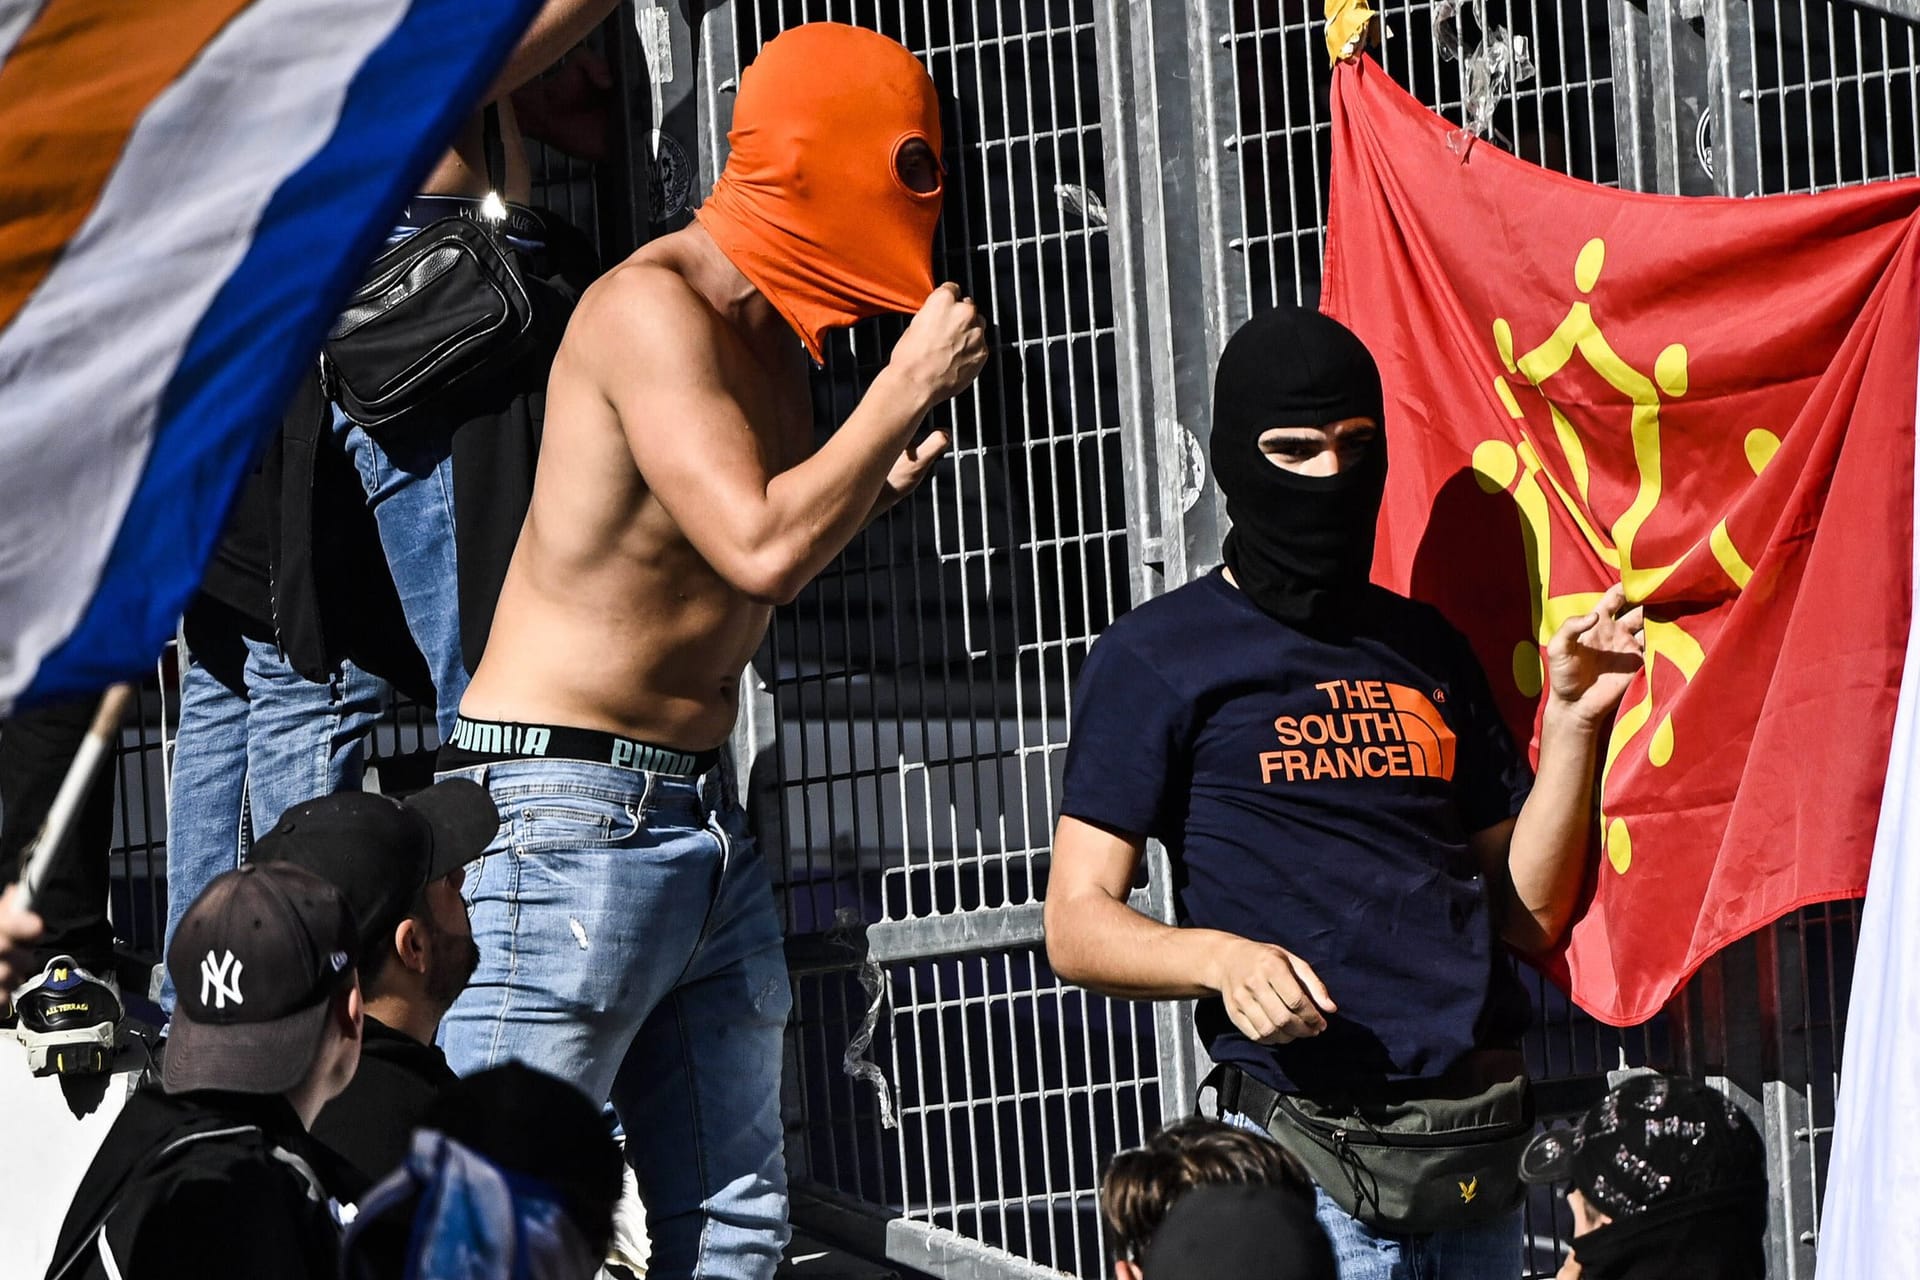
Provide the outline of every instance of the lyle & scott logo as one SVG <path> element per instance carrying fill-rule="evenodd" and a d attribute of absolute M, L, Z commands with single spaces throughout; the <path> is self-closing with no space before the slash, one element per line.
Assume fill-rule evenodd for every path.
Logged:
<path fill-rule="evenodd" d="M 1434 704 L 1445 696 L 1437 689 L 1432 697 L 1413 688 L 1380 680 L 1318 682 L 1314 687 L 1328 699 L 1327 712 L 1277 718 L 1273 724 L 1280 748 L 1259 754 L 1262 784 L 1356 778 L 1432 778 L 1449 781 L 1455 772 L 1456 737 Z"/>
<path fill-rule="evenodd" d="M 200 967 L 202 983 L 199 999 L 203 1007 L 211 1003 L 215 1008 L 224 1009 L 229 998 L 237 1005 L 245 1003 L 239 984 L 244 965 L 229 949 L 217 962 L 211 949 L 203 959 Z"/>
<path fill-rule="evenodd" d="M 1469 1181 L 1456 1183 L 1459 1187 L 1463 1203 L 1471 1203 L 1477 1193 L 1477 1175 Z"/>

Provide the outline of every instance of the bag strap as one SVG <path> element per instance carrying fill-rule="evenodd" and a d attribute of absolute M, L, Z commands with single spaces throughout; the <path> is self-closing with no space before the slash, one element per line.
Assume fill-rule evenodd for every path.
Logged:
<path fill-rule="evenodd" d="M 1330 1141 L 1289 1120 L 1294 1114 L 1285 1096 L 1233 1064 L 1217 1064 L 1199 1086 L 1205 1114 L 1204 1097 L 1210 1089 L 1214 1094 L 1212 1118 L 1223 1119 L 1229 1112 L 1247 1118 L 1278 1141 L 1277 1124 L 1282 1124 L 1330 1152 L 1346 1179 L 1354 1202 L 1361 1207 L 1371 1203 L 1377 1212 L 1379 1204 L 1378 1183 L 1342 1134 Z"/>
<path fill-rule="evenodd" d="M 506 160 L 498 102 L 491 102 L 483 110 L 483 143 L 489 197 L 482 209 L 488 217 L 490 227 L 496 230 L 505 213 L 503 192 L 506 184 Z"/>
<path fill-rule="evenodd" d="M 1200 1092 L 1203 1097 L 1210 1088 L 1214 1095 L 1213 1118 L 1222 1118 L 1229 1112 L 1244 1116 L 1263 1128 L 1270 1129 L 1273 1115 L 1278 1106 L 1280 1094 L 1236 1066 L 1223 1063 L 1215 1066 L 1202 1082 Z"/>

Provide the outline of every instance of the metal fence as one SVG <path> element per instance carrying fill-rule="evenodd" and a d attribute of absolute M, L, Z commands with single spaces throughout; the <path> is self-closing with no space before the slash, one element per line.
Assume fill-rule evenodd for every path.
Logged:
<path fill-rule="evenodd" d="M 739 0 L 709 8 L 639 4 L 602 33 L 621 91 L 617 163 L 592 168 L 537 151 L 539 198 L 595 234 L 610 261 L 656 230 L 678 225 L 719 168 L 738 68 L 779 28 L 829 17 L 887 31 L 921 55 L 944 92 L 950 191 L 936 257 L 996 320 L 996 355 L 980 385 L 946 411 L 957 446 L 921 495 L 877 524 L 777 622 L 755 666 L 740 736 L 757 830 L 776 855 L 797 998 L 786 1096 L 796 1220 L 813 1233 L 922 1272 L 952 1277 L 1103 1276 L 1109 1268 L 1093 1196 L 1106 1159 L 1190 1106 L 1200 1058 L 1182 1006 L 1114 1003 L 1056 982 L 1040 948 L 1039 914 L 1073 678 L 1094 636 L 1128 605 L 1188 580 L 1214 563 L 1224 522 L 1203 466 L 1207 380 L 1221 344 L 1241 319 L 1276 300 L 1316 300 L 1327 193 L 1329 79 L 1315 4 L 1290 0 Z M 1462 58 L 1519 36 L 1534 70 L 1492 104 L 1494 142 L 1594 182 L 1688 194 L 1809 190 L 1919 171 L 1920 6 L 1913 0 L 1482 0 L 1387 0 L 1383 65 L 1427 103 L 1458 120 L 1466 106 Z M 1644 1064 L 1681 1068 L 1723 1084 L 1763 1120 L 1774 1165 L 1773 1274 L 1810 1276 L 1858 911 L 1841 903 L 1807 910 L 1714 960 L 1659 1020 L 1626 1032 L 1595 1025 L 1539 981 L 1529 1063 L 1545 1079 Z M 124 737 L 117 775 L 114 922 L 130 949 L 151 958 L 164 905 L 164 766 L 170 677 L 164 667 Z M 814 389 L 822 431 L 846 415 L 898 330 L 881 322 L 836 343 Z M 1541 1195 L 1529 1207 L 1527 1274 L 1552 1275 L 1564 1238 L 1563 1208 Z M 416 709 L 398 709 L 375 740 L 376 763 L 429 748 L 433 730 Z M 1169 915 L 1158 866 L 1137 901 Z"/>
<path fill-rule="evenodd" d="M 793 1160 L 803 1222 L 858 1237 L 861 1218 L 891 1218 L 869 1247 L 939 1275 L 1105 1274 L 1094 1196 L 1103 1161 L 1161 1119 L 1188 1111 L 1199 1059 L 1181 1007 L 1132 1008 L 1058 987 L 1036 950 L 1046 842 L 1072 676 L 1091 636 L 1125 605 L 1188 580 L 1216 560 L 1222 517 L 1202 467 L 1207 378 L 1224 338 L 1252 311 L 1280 300 L 1317 301 L 1327 193 L 1329 78 L 1316 6 L 1293 0 L 1047 0 L 968 6 L 764 2 L 710 12 L 704 29 L 703 174 L 721 163 L 728 89 L 744 55 L 783 26 L 827 17 L 886 30 L 920 54 L 947 93 L 951 189 L 940 259 L 997 317 L 1002 340 L 988 384 L 958 407 L 960 454 L 907 523 L 876 535 L 781 622 L 767 662 L 758 783 L 763 839 L 785 851 L 799 990 Z M 1488 51 L 1532 66 L 1488 103 L 1492 140 L 1536 162 L 1602 184 L 1697 194 L 1809 189 L 1915 171 L 1914 23 L 1837 3 L 1778 5 L 1419 0 L 1385 5 L 1384 67 L 1434 108 L 1460 120 Z M 1773 1272 L 1809 1276 L 1858 911 L 1841 903 L 1802 912 L 1716 960 L 1662 1018 L 1624 1033 L 1594 1024 L 1541 981 L 1529 1057 L 1540 1076 L 1559 1079 L 1640 1064 L 1687 1070 L 1728 1087 L 1763 1122 L 1774 1162 Z M 819 378 L 823 423 L 845 412 L 889 335 L 865 329 Z M 1529 1207 L 1527 1274 L 1552 1274 L 1564 1245 L 1564 1208 L 1539 1195 Z M 1158 876 L 1140 901 L 1166 914 Z"/>

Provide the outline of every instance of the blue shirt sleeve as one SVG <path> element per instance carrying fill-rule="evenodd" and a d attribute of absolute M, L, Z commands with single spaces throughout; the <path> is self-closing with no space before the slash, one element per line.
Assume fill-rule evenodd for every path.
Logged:
<path fill-rule="evenodd" d="M 1458 721 L 1455 797 L 1463 827 L 1470 835 L 1517 816 L 1531 789 L 1534 779 L 1526 752 L 1516 745 L 1498 708 L 1484 672 L 1467 641 L 1456 633 L 1457 657 L 1453 690 L 1461 705 Z"/>
<path fill-rule="evenodd" d="M 1075 685 L 1071 731 L 1066 760 L 1061 813 L 1114 831 L 1165 839 L 1169 834 L 1170 800 L 1180 795 L 1189 766 L 1192 709 L 1153 666 L 1118 636 L 1110 634 L 1095 643 Z"/>

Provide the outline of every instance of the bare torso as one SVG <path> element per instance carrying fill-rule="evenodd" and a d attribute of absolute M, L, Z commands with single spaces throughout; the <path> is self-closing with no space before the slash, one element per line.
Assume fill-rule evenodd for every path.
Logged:
<path fill-rule="evenodd" d="M 664 420 L 625 424 L 589 371 L 577 316 L 553 364 L 534 494 L 498 604 L 484 657 L 463 698 L 462 712 L 474 718 L 557 724 L 612 731 L 681 750 L 703 750 L 724 743 L 735 721 L 739 676 L 765 635 L 771 609 L 737 590 L 705 560 L 651 491 L 628 446 L 627 431 L 675 431 L 681 424 Z M 768 473 L 785 470 L 809 453 L 812 433 L 804 356 L 789 331 L 746 333 L 715 313 L 717 354 L 725 386 L 751 427 L 757 452 Z M 655 241 L 618 266 L 597 289 L 628 271 L 660 268 L 686 275 L 690 266 L 679 236 Z"/>

